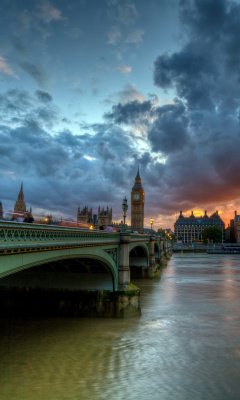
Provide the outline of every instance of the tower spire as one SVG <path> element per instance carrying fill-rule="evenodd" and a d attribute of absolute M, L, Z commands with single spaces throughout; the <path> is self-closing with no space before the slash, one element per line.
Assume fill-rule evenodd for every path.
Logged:
<path fill-rule="evenodd" d="M 138 164 L 138 169 L 137 174 L 135 180 L 136 182 L 136 180 L 140 180 L 141 181 L 139 170 L 139 166 Z"/>
<path fill-rule="evenodd" d="M 17 212 L 26 212 L 26 205 L 24 199 L 23 187 L 23 183 L 21 183 L 21 187 L 18 195 L 18 198 L 15 204 L 14 209 L 14 213 Z"/>

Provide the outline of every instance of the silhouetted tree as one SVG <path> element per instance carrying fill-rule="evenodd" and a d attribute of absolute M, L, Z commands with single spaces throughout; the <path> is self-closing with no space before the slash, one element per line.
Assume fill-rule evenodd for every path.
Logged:
<path fill-rule="evenodd" d="M 202 240 L 206 243 L 209 241 L 213 241 L 214 243 L 218 243 L 222 241 L 222 229 L 215 225 L 213 226 L 207 227 L 201 232 Z"/>

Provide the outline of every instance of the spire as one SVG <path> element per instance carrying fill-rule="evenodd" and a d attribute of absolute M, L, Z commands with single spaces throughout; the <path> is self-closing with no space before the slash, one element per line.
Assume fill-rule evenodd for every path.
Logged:
<path fill-rule="evenodd" d="M 139 171 L 139 165 L 138 168 L 137 174 L 135 179 L 135 183 L 133 187 L 133 189 L 141 189 L 142 187 L 141 183 L 141 179 Z"/>
<path fill-rule="evenodd" d="M 21 183 L 21 186 L 20 191 L 18 195 L 18 198 L 15 204 L 14 211 L 14 212 L 18 212 L 18 211 L 22 212 L 26 212 L 26 205 L 24 200 L 23 187 L 23 183 Z"/>
<path fill-rule="evenodd" d="M 139 170 L 139 165 L 138 168 L 137 174 L 135 180 L 140 180 L 141 181 Z"/>
<path fill-rule="evenodd" d="M 23 183 L 21 183 L 21 186 L 20 191 L 18 195 L 18 200 L 23 201 L 24 201 L 23 187 Z"/>

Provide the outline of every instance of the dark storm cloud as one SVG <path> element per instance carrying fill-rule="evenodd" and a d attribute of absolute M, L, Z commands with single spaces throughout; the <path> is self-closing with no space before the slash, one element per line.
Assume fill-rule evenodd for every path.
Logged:
<path fill-rule="evenodd" d="M 60 117 L 59 112 L 56 106 L 52 102 L 52 97 L 49 93 L 41 91 L 37 91 L 35 94 L 36 97 L 32 96 L 27 92 L 23 90 L 16 90 L 10 90 L 0 95 L 0 111 L 1 115 L 2 123 L 12 123 L 14 126 L 18 124 L 27 125 L 31 123 L 33 125 L 39 126 L 53 127 L 53 125 L 58 123 L 62 117 Z"/>
<path fill-rule="evenodd" d="M 240 196 L 239 179 L 239 164 L 240 128 L 239 124 L 240 92 L 240 5 L 234 1 L 214 0 L 182 0 L 180 4 L 180 20 L 182 24 L 182 47 L 178 52 L 160 54 L 154 64 L 154 81 L 157 86 L 167 91 L 175 88 L 178 98 L 173 105 L 159 107 L 157 118 L 149 128 L 149 139 L 153 149 L 168 155 L 164 168 L 162 183 L 165 187 L 164 195 L 161 199 L 161 206 L 166 210 L 173 209 L 177 210 L 197 206 L 208 203 L 213 204 L 234 200 Z"/>
<path fill-rule="evenodd" d="M 41 102 L 45 103 L 45 102 L 47 103 L 52 101 L 52 96 L 48 93 L 43 91 L 37 90 L 35 93 L 37 97 Z"/>
<path fill-rule="evenodd" d="M 189 109 L 214 110 L 219 106 L 222 112 L 238 107 L 239 103 L 239 90 L 240 76 L 239 72 L 240 62 L 240 45 L 239 41 L 240 27 L 240 5 L 233 2 L 210 0 L 195 1 L 183 1 L 180 10 L 180 16 L 186 32 L 188 36 L 188 40 L 179 52 L 161 55 L 155 60 L 154 78 L 155 84 L 162 88 L 167 89 L 172 87 L 176 89 L 179 96 L 187 101 Z"/>
<path fill-rule="evenodd" d="M 103 124 L 85 125 L 85 131 L 91 131 L 91 133 L 84 133 L 74 134 L 69 130 L 54 130 L 54 135 L 45 120 L 53 118 L 46 113 L 47 109 L 36 107 L 32 102 L 34 98 L 37 103 L 36 96 L 32 98 L 29 94 L 25 97 L 29 104 L 25 114 L 22 109 L 14 127 L 2 124 L 0 128 L 0 169 L 2 176 L 2 192 L 6 196 L 0 200 L 10 202 L 11 191 L 7 190 L 9 177 L 22 181 L 27 189 L 25 193 L 26 201 L 36 209 L 36 207 L 49 210 L 54 214 L 68 210 L 68 214 L 76 218 L 77 206 L 89 204 L 97 209 L 98 205 L 105 206 L 106 204 L 114 205 L 123 189 L 125 194 L 129 184 L 129 162 L 133 157 L 132 138 L 120 128 L 109 124 Z M 12 99 L 13 103 L 17 103 L 17 110 L 11 109 L 9 120 L 13 119 L 20 106 L 17 101 L 20 93 L 3 94 L 3 98 Z M 47 102 L 48 107 L 55 107 Z M 44 97 L 41 92 L 40 99 Z"/>
<path fill-rule="evenodd" d="M 137 100 L 126 103 L 124 105 L 120 103 L 112 107 L 112 112 L 107 113 L 106 112 L 104 116 L 106 120 L 111 121 L 116 124 L 133 124 L 138 121 L 151 111 L 152 105 L 150 101 L 139 102 L 138 100 Z"/>
<path fill-rule="evenodd" d="M 109 148 L 108 144 L 105 142 L 99 142 L 97 146 L 98 148 L 99 155 L 106 160 L 114 160 L 115 158 L 115 156 Z"/>
<path fill-rule="evenodd" d="M 203 58 L 202 54 L 194 54 L 194 47 L 192 50 L 190 45 L 180 53 L 175 53 L 170 56 L 165 54 L 158 57 L 155 62 L 154 79 L 156 85 L 164 89 L 172 88 L 176 88 L 178 94 L 180 98 L 184 98 L 188 100 L 188 106 L 191 107 L 198 108 L 213 109 L 214 103 L 212 96 L 211 87 L 215 84 L 212 80 L 212 71 L 213 67 L 207 56 Z"/>
<path fill-rule="evenodd" d="M 188 119 L 186 114 L 186 110 L 182 102 L 176 100 L 176 104 L 167 105 L 160 107 L 156 110 L 157 115 L 158 115 L 155 121 L 150 128 L 148 137 L 152 145 L 152 148 L 155 152 L 160 151 L 163 153 L 168 154 L 173 153 L 177 151 L 181 151 L 189 141 L 189 137 L 187 129 Z"/>

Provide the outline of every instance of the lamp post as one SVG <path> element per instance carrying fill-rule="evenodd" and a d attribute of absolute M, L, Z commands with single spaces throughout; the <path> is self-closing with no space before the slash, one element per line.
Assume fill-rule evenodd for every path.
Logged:
<path fill-rule="evenodd" d="M 152 229 L 153 223 L 153 219 L 152 217 L 150 221 L 151 225 L 151 231 Z"/>
<path fill-rule="evenodd" d="M 123 216 L 124 222 L 122 228 L 122 232 L 126 232 L 125 217 L 126 219 L 126 212 L 128 209 L 127 200 L 126 195 L 124 199 L 123 198 L 122 208 L 123 212 Z"/>

